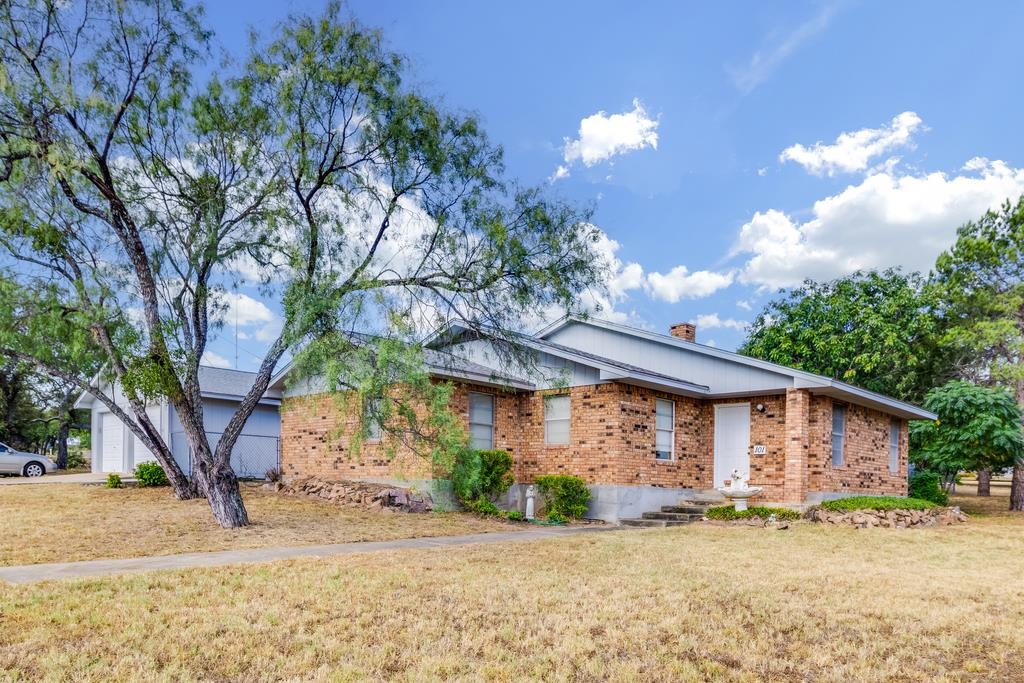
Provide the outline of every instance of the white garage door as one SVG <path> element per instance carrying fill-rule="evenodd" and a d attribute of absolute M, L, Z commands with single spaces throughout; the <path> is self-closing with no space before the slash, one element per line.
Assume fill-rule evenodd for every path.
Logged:
<path fill-rule="evenodd" d="M 101 418 L 102 442 L 102 472 L 123 472 L 123 424 L 113 413 L 104 413 Z"/>
<path fill-rule="evenodd" d="M 133 435 L 134 445 L 133 453 L 134 457 L 134 462 L 136 465 L 143 462 L 154 461 L 155 457 L 151 451 L 147 448 L 138 437 Z M 154 426 L 162 434 L 164 430 L 161 421 L 162 410 L 160 405 L 155 406 L 147 406 L 146 411 L 147 415 Z"/>

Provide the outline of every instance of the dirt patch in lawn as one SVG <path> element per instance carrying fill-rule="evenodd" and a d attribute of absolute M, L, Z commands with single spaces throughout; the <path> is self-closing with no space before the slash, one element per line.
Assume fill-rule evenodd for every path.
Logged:
<path fill-rule="evenodd" d="M 411 514 L 386 510 L 365 510 L 341 508 L 322 501 L 285 496 L 263 490 L 257 485 L 243 485 L 243 494 L 252 524 L 242 529 L 223 529 L 214 522 L 206 500 L 176 501 L 168 488 L 138 488 L 108 489 L 98 486 L 49 484 L 0 487 L 0 515 L 4 530 L 0 538 L 0 566 L 110 558 L 121 558 L 217 550 L 383 540 L 515 530 L 523 527 L 459 512 Z"/>
<path fill-rule="evenodd" d="M 798 524 L 788 531 L 698 525 L 662 530 L 617 532 L 526 543 L 397 552 L 29 586 L 0 587 L 0 668 L 14 679 L 97 681 L 146 680 L 320 680 L 783 681 L 1019 681 L 1024 648 L 1019 606 L 1024 598 L 1024 576 L 1019 569 L 1024 540 L 1020 517 L 978 519 L 967 525 L 906 531 Z"/>

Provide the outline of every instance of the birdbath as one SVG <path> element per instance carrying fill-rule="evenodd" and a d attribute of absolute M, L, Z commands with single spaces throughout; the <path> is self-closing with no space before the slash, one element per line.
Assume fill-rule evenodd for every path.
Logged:
<path fill-rule="evenodd" d="M 716 489 L 719 492 L 733 503 L 735 511 L 744 511 L 748 509 L 747 500 L 763 491 L 761 487 L 750 487 L 747 483 L 747 477 L 741 474 L 738 470 L 734 469 L 731 474 L 731 478 L 729 486 Z"/>

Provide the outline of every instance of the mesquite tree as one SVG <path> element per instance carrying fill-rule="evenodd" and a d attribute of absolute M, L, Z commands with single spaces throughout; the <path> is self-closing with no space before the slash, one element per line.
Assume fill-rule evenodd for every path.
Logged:
<path fill-rule="evenodd" d="M 334 4 L 320 17 L 292 17 L 266 42 L 255 38 L 249 57 L 222 75 L 206 75 L 202 61 L 211 39 L 199 11 L 178 0 L 96 0 L 76 3 L 23 0 L 0 4 L 0 203 L 5 295 L 0 313 L 12 327 L 0 334 L 0 350 L 89 390 L 117 414 L 166 469 L 178 497 L 205 496 L 222 526 L 242 526 L 248 519 L 230 463 L 231 450 L 284 355 L 324 349 L 324 340 L 343 340 L 338 353 L 354 353 L 353 330 L 389 339 L 415 340 L 415 333 L 455 318 L 500 336 L 539 311 L 572 307 L 579 293 L 599 280 L 601 263 L 592 252 L 597 234 L 584 213 L 533 190 L 517 188 L 504 179 L 500 149 L 489 143 L 474 117 L 448 111 L 407 83 L 405 61 L 385 48 L 379 35 L 346 18 Z M 198 371 L 234 287 L 252 287 L 279 306 L 282 320 L 248 391 L 213 448 L 204 430 Z M 164 397 L 175 407 L 194 458 L 192 481 L 183 475 L 144 409 L 148 401 Z M 122 387 L 129 405 L 118 406 L 89 381 L 72 377 L 70 361 L 86 351 L 102 354 L 105 377 Z"/>

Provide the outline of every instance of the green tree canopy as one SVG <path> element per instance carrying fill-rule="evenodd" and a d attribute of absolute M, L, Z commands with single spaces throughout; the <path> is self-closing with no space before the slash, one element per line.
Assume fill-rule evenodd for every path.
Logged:
<path fill-rule="evenodd" d="M 1024 406 L 1024 269 L 1024 196 L 1014 203 L 1007 201 L 999 211 L 989 211 L 978 220 L 967 223 L 959 228 L 956 242 L 952 248 L 938 257 L 931 287 L 937 300 L 944 330 L 942 344 L 956 352 L 959 375 L 979 382 L 1000 384 L 1010 389 L 1019 405 Z M 1024 462 L 1018 461 L 1014 468 L 1010 505 L 1011 510 L 1024 510 Z"/>
<path fill-rule="evenodd" d="M 333 3 L 319 16 L 292 16 L 268 39 L 255 38 L 249 56 L 214 77 L 204 75 L 212 38 L 198 8 L 181 0 L 97 0 L 81 3 L 11 0 L 0 5 L 0 219 L 1 268 L 12 293 L 0 313 L 13 327 L 0 326 L 0 351 L 77 383 L 118 415 L 164 467 L 178 497 L 205 496 L 222 526 L 241 526 L 249 521 L 230 464 L 231 449 L 285 354 L 333 359 L 336 384 L 354 388 L 379 384 L 360 376 L 371 373 L 402 380 L 379 361 L 395 356 L 393 342 L 415 345 L 417 333 L 453 320 L 512 341 L 512 331 L 542 310 L 574 309 L 581 293 L 599 281 L 603 263 L 593 253 L 598 233 L 584 212 L 533 188 L 522 188 L 505 176 L 501 149 L 489 141 L 474 116 L 449 110 L 409 82 L 406 60 L 386 48 L 380 35 L 352 21 Z M 272 336 L 251 388 L 213 446 L 205 432 L 197 369 L 220 324 L 233 287 L 255 286 L 284 313 L 280 331 Z M 144 408 L 148 400 L 165 396 L 175 408 L 194 458 L 192 482 L 185 478 Z M 118 405 L 66 363 L 88 351 L 102 356 L 107 379 L 124 388 L 129 405 Z"/>
<path fill-rule="evenodd" d="M 858 272 L 846 277 L 823 283 L 808 280 L 800 287 L 784 293 L 766 306 L 753 322 L 747 339 L 738 351 L 743 354 L 834 378 L 877 392 L 910 401 L 920 401 L 943 370 L 941 353 L 934 342 L 936 328 L 922 278 L 916 274 L 905 274 L 897 270 Z"/>
<path fill-rule="evenodd" d="M 939 415 L 936 421 L 915 421 L 911 423 L 912 459 L 918 464 L 950 476 L 962 470 L 1001 469 L 1013 465 L 1016 460 L 1024 456 L 1024 435 L 1021 430 L 1021 410 L 1007 389 L 986 387 L 959 380 L 955 380 L 928 392 L 923 407 Z"/>

